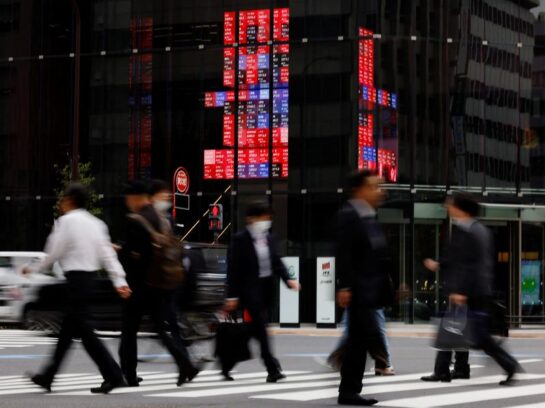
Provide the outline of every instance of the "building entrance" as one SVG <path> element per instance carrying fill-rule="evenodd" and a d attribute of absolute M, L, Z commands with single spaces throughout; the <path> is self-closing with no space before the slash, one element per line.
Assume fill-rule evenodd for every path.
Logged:
<path fill-rule="evenodd" d="M 545 324 L 545 310 L 544 306 L 545 292 L 544 280 L 545 216 L 545 208 L 495 205 L 485 205 L 485 211 L 481 221 L 493 232 L 495 247 L 495 288 L 496 298 L 502 300 L 508 308 L 509 323 L 513 327 L 519 327 L 525 325 Z"/>

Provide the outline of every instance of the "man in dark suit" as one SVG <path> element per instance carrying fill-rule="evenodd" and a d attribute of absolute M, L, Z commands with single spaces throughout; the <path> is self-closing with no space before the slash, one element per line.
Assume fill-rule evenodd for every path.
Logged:
<path fill-rule="evenodd" d="M 129 386 L 138 386 L 141 380 L 137 375 L 137 334 L 143 315 L 148 314 L 161 341 L 173 357 L 179 369 L 178 386 L 193 379 L 198 374 L 198 369 L 192 365 L 186 349 L 179 336 L 168 334 L 164 322 L 168 320 L 166 302 L 172 299 L 173 291 L 161 289 L 150 286 L 146 281 L 152 260 L 152 237 L 142 221 L 134 218 L 128 218 L 126 239 L 120 251 L 120 257 L 127 272 L 127 280 L 133 293 L 127 302 L 123 312 L 122 331 L 119 349 L 122 370 Z M 155 211 L 150 198 L 147 184 L 141 181 L 133 181 L 125 192 L 127 206 L 132 213 L 141 216 L 155 231 L 170 231 L 170 226 L 167 220 Z"/>
<path fill-rule="evenodd" d="M 435 272 L 440 269 L 444 276 L 446 291 L 449 295 L 449 300 L 452 305 L 467 305 L 473 329 L 473 340 L 476 348 L 481 349 L 495 360 L 507 372 L 507 378 L 499 385 L 508 385 L 513 382 L 514 374 L 520 370 L 518 362 L 501 347 L 491 336 L 489 322 L 489 311 L 492 294 L 494 261 L 492 236 L 489 230 L 475 219 L 479 213 L 479 203 L 470 196 L 465 194 L 458 194 L 446 201 L 447 210 L 453 224 L 450 241 L 444 253 L 439 262 L 428 259 L 424 261 L 426 267 Z M 422 377 L 423 381 L 435 381 L 449 382 L 453 377 L 449 371 L 449 367 L 452 356 L 452 351 L 440 351 L 437 355 L 434 373 L 429 376 Z M 469 378 L 468 352 L 458 352 L 454 378 Z"/>
<path fill-rule="evenodd" d="M 339 389 L 338 404 L 345 405 L 371 406 L 379 402 L 374 399 L 365 399 L 360 395 L 367 353 L 380 339 L 381 333 L 376 311 L 389 303 L 391 294 L 388 270 L 386 237 L 376 219 L 376 210 L 384 201 L 384 194 L 380 187 L 381 178 L 369 171 L 365 170 L 350 174 L 347 185 L 352 197 L 341 210 L 338 217 L 337 244 L 336 260 L 339 290 L 337 296 L 339 305 L 344 308 L 348 308 L 350 317 L 349 321 L 347 345 L 341 368 L 341 381 Z"/>
<path fill-rule="evenodd" d="M 246 215 L 247 226 L 245 230 L 235 235 L 228 253 L 228 270 L 227 274 L 228 296 L 225 306 L 226 311 L 232 312 L 241 307 L 249 312 L 251 319 L 252 335 L 259 341 L 261 349 L 261 355 L 268 373 L 267 382 L 273 383 L 285 378 L 278 361 L 271 352 L 266 328 L 268 311 L 272 305 L 272 297 L 276 286 L 274 276 L 278 276 L 293 290 L 300 290 L 299 282 L 290 279 L 289 274 L 277 251 L 275 240 L 270 231 L 272 223 L 272 213 L 270 208 L 267 204 L 258 202 L 251 205 L 248 209 Z M 231 379 L 228 372 L 222 372 L 227 379 Z"/>

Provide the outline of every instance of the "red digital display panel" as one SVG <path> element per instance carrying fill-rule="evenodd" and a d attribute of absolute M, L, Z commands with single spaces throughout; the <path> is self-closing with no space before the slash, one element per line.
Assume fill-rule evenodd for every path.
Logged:
<path fill-rule="evenodd" d="M 204 179 L 232 179 L 234 176 L 234 151 L 230 149 L 223 150 L 204 150 Z"/>
<path fill-rule="evenodd" d="M 132 54 L 129 58 L 129 110 L 128 155 L 128 176 L 130 180 L 137 178 L 145 178 L 151 175 L 152 127 L 153 59 L 153 55 L 150 51 L 144 53 Z M 133 48 L 151 49 L 153 45 L 153 17 L 140 17 L 131 19 L 130 24 L 131 44 Z"/>
<path fill-rule="evenodd" d="M 236 40 L 236 12 L 225 12 L 224 15 L 224 44 L 232 46 Z"/>
<path fill-rule="evenodd" d="M 359 102 L 358 117 L 358 168 L 377 170 L 379 174 L 389 182 L 396 182 L 398 173 L 397 152 L 398 148 L 397 127 L 397 94 L 376 88 L 374 76 L 375 66 L 375 48 L 373 36 L 373 32 L 364 28 L 359 29 L 359 53 L 358 60 L 359 64 L 358 77 Z M 376 115 L 380 115 L 380 120 L 375 120 Z M 377 126 L 380 122 L 381 127 Z"/>
<path fill-rule="evenodd" d="M 224 60 L 223 85 L 228 91 L 204 93 L 205 108 L 223 108 L 223 146 L 227 148 L 238 145 L 237 174 L 240 179 L 267 178 L 271 175 L 276 178 L 286 178 L 288 174 L 289 100 L 289 44 L 285 44 L 289 39 L 289 8 L 273 9 L 271 27 L 271 10 L 267 9 L 224 13 Z M 231 179 L 235 176 L 234 167 L 235 158 L 234 150 L 205 150 L 205 179 Z M 234 46 L 238 19 L 238 47 Z M 224 157 L 227 151 L 231 151 L 232 159 Z M 220 166 L 228 166 L 230 170 L 222 170 Z"/>

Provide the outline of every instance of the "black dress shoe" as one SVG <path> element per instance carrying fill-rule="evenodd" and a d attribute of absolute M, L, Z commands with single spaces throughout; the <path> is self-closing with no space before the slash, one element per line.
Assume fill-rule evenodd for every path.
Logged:
<path fill-rule="evenodd" d="M 346 395 L 340 394 L 338 398 L 338 404 L 341 405 L 364 406 L 371 406 L 376 404 L 379 402 L 375 399 L 367 399 L 358 394 L 352 394 Z"/>
<path fill-rule="evenodd" d="M 421 377 L 421 380 L 427 382 L 451 382 L 451 378 L 450 375 L 438 375 L 434 373 L 434 374 L 427 376 L 425 376 Z"/>
<path fill-rule="evenodd" d="M 195 367 L 191 365 L 184 369 L 184 371 L 180 373 L 178 378 L 177 385 L 179 387 L 185 383 L 190 382 L 196 377 L 200 370 L 196 367 Z"/>
<path fill-rule="evenodd" d="M 266 382 L 269 383 L 275 383 L 286 378 L 286 377 L 287 376 L 280 372 L 275 372 L 277 373 L 271 373 L 267 375 Z"/>
<path fill-rule="evenodd" d="M 457 379 L 470 379 L 470 373 L 468 372 L 464 372 L 452 370 L 450 373 L 450 376 L 452 380 Z"/>
<path fill-rule="evenodd" d="M 52 381 L 44 375 L 40 374 L 35 374 L 27 373 L 26 376 L 35 384 L 43 388 L 49 393 L 51 392 L 51 387 Z"/>
<path fill-rule="evenodd" d="M 509 373 L 508 372 L 506 380 L 500 381 L 499 385 L 506 386 L 510 386 L 515 384 L 516 382 L 515 373 L 517 372 L 513 371 Z"/>
<path fill-rule="evenodd" d="M 143 378 L 141 377 L 134 377 L 136 378 L 131 378 L 126 380 L 127 386 L 132 387 L 138 387 L 143 380 Z"/>
<path fill-rule="evenodd" d="M 100 387 L 91 388 L 91 393 L 96 394 L 106 394 L 110 393 L 113 389 L 122 387 L 127 386 L 127 383 L 123 380 L 121 380 L 117 382 L 110 382 L 104 381 L 101 385 Z"/>
<path fill-rule="evenodd" d="M 229 372 L 222 371 L 222 375 L 225 381 L 234 381 L 234 379 L 230 374 Z"/>

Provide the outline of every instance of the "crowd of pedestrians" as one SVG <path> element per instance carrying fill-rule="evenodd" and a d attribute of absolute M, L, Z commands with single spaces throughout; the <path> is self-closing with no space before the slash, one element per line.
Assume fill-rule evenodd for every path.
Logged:
<path fill-rule="evenodd" d="M 125 189 L 125 202 L 128 210 L 124 240 L 112 245 L 106 225 L 86 211 L 88 190 L 76 182 L 67 187 L 59 203 L 61 215 L 46 243 L 47 257 L 41 263 L 24 268 L 24 274 L 42 270 L 58 262 L 64 271 L 68 289 L 63 323 L 55 350 L 49 362 L 39 373 L 29 374 L 31 381 L 49 391 L 66 354 L 75 338 L 80 338 L 86 351 L 97 366 L 103 378 L 102 385 L 90 390 L 94 393 L 108 393 L 118 387 L 138 387 L 143 379 L 137 373 L 138 333 L 142 319 L 147 314 L 163 345 L 173 357 L 178 370 L 177 386 L 192 381 L 201 369 L 190 357 L 178 324 L 179 307 L 175 298 L 191 260 L 187 257 L 182 263 L 183 251 L 173 232 L 173 221 L 170 215 L 172 200 L 169 184 L 160 181 L 133 181 Z M 379 401 L 361 394 L 367 354 L 374 358 L 376 375 L 395 376 L 386 333 L 384 309 L 392 304 L 394 295 L 392 280 L 393 270 L 386 236 L 377 218 L 377 210 L 385 199 L 380 176 L 364 169 L 348 175 L 346 189 L 350 196 L 339 212 L 336 236 L 337 302 L 343 310 L 344 333 L 328 359 L 331 366 L 340 371 L 338 403 L 342 405 L 371 406 Z M 457 194 L 447 198 L 445 205 L 452 223 L 450 237 L 439 260 L 425 259 L 424 266 L 433 272 L 441 271 L 449 306 L 440 327 L 447 327 L 455 317 L 463 315 L 467 327 L 472 327 L 471 334 L 459 333 L 466 347 L 452 344 L 438 331 L 437 344 L 438 352 L 433 372 L 421 380 L 448 382 L 454 378 L 470 378 L 469 347 L 482 350 L 493 358 L 507 374 L 501 385 L 511 384 L 521 365 L 493 339 L 488 326 L 494 275 L 493 240 L 487 228 L 478 221 L 479 203 L 469 195 Z M 273 305 L 276 278 L 280 278 L 293 291 L 301 290 L 299 283 L 291 278 L 280 257 L 276 239 L 272 233 L 272 211 L 268 203 L 256 202 L 247 207 L 245 228 L 233 235 L 227 258 L 227 285 L 224 312 L 232 315 L 243 310 L 249 332 L 259 343 L 263 362 L 268 374 L 265 381 L 272 383 L 285 379 L 280 363 L 274 356 L 267 331 L 268 313 Z M 117 293 L 124 301 L 118 364 L 95 333 L 91 322 L 90 303 L 98 272 L 103 269 L 107 271 Z M 232 381 L 231 364 L 221 367 L 224 380 Z M 450 370 L 453 351 L 457 351 L 454 371 Z"/>

